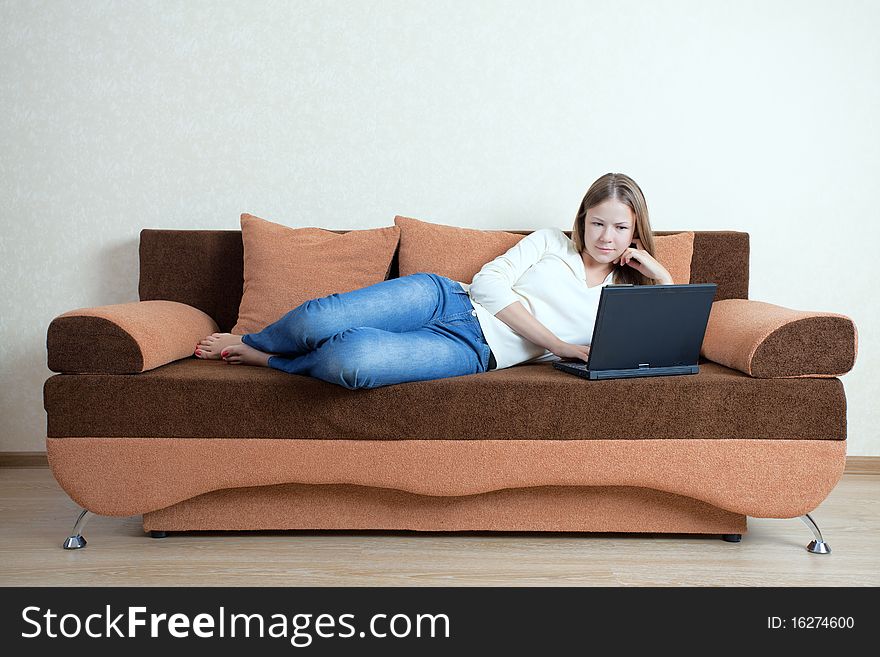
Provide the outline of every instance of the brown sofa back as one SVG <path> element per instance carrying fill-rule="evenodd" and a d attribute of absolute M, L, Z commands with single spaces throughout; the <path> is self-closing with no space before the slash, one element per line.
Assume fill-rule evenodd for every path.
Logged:
<path fill-rule="evenodd" d="M 140 271 L 139 292 L 140 300 L 169 300 L 191 305 L 210 315 L 217 323 L 221 331 L 228 332 L 236 323 L 243 285 L 243 251 L 241 231 L 171 230 L 143 229 L 140 236 Z M 727 231 L 695 231 L 694 249 L 691 267 L 691 283 L 714 282 L 719 286 L 715 299 L 748 298 L 749 235 L 743 232 Z M 397 257 L 396 253 L 389 277 L 397 277 Z M 680 231 L 657 231 L 655 235 L 668 235 Z M 533 231 L 507 231 L 527 235 Z"/>

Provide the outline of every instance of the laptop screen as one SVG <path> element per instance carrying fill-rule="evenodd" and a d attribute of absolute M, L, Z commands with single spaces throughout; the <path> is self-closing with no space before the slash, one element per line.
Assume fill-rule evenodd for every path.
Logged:
<path fill-rule="evenodd" d="M 717 285 L 708 284 L 631 286 L 605 286 L 602 290 L 588 358 L 588 370 L 626 369 L 697 365 L 699 355 Z"/>

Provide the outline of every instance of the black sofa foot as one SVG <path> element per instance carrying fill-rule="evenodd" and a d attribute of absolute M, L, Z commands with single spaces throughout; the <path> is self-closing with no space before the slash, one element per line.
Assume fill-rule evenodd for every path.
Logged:
<path fill-rule="evenodd" d="M 742 534 L 722 534 L 721 539 L 727 542 L 737 543 L 740 542 L 742 538 Z"/>
<path fill-rule="evenodd" d="M 166 538 L 167 536 L 167 532 L 163 531 L 151 530 L 150 533 L 151 538 L 157 539 Z"/>

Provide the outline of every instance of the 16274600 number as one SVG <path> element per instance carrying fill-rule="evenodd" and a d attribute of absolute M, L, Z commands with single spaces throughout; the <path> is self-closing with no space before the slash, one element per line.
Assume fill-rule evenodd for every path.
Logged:
<path fill-rule="evenodd" d="M 775 616 L 769 616 L 767 620 L 768 622 L 767 629 L 852 629 L 855 623 L 854 617 L 850 616 L 831 617 L 825 616 L 794 616 L 786 618 Z"/>

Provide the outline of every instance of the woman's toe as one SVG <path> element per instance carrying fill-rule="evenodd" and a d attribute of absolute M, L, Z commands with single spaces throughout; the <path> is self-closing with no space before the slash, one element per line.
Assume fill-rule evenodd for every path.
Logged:
<path fill-rule="evenodd" d="M 196 350 L 195 355 L 200 358 L 207 359 L 214 359 L 219 358 L 217 351 L 213 347 L 200 345 Z"/>

